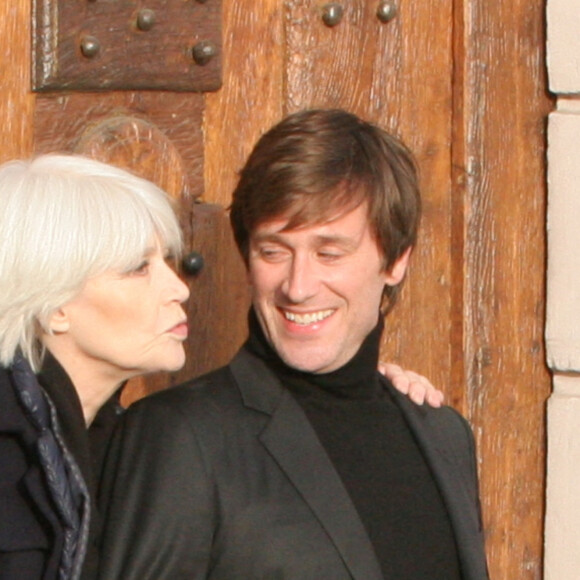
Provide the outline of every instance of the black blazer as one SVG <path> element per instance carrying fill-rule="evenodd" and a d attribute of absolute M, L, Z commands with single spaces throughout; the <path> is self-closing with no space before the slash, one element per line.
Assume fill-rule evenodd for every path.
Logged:
<path fill-rule="evenodd" d="M 242 348 L 231 364 L 187 385 L 171 389 L 138 402 L 129 409 L 115 438 L 102 487 L 102 505 L 106 522 L 102 544 L 100 576 L 101 580 L 157 580 L 200 579 L 223 580 L 382 580 L 381 571 L 365 529 L 341 481 L 300 406 L 259 359 Z M 475 457 L 471 431 L 465 420 L 450 408 L 436 409 L 416 406 L 385 382 L 385 388 L 392 391 L 424 453 L 448 509 L 457 543 L 463 577 L 467 580 L 488 579 L 479 511 Z"/>

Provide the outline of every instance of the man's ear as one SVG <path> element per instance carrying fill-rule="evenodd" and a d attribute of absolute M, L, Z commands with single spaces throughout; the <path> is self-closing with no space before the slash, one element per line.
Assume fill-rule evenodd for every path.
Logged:
<path fill-rule="evenodd" d="M 412 247 L 408 247 L 395 262 L 391 268 L 385 274 L 385 283 L 390 286 L 396 286 L 402 281 L 405 275 L 409 262 L 412 250 Z"/>
<path fill-rule="evenodd" d="M 66 309 L 62 308 L 58 308 L 51 314 L 48 320 L 47 329 L 50 333 L 64 333 L 68 331 L 70 327 L 70 321 Z"/>

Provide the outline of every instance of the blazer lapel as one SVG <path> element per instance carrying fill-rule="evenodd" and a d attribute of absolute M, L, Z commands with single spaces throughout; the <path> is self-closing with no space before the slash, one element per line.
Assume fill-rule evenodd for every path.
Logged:
<path fill-rule="evenodd" d="M 381 570 L 370 541 L 358 514 L 336 471 L 306 416 L 298 404 L 261 360 L 242 350 L 232 362 L 231 367 L 240 387 L 245 404 L 271 415 L 271 419 L 260 436 L 261 441 L 308 504 L 328 535 L 355 580 L 382 580 Z"/>

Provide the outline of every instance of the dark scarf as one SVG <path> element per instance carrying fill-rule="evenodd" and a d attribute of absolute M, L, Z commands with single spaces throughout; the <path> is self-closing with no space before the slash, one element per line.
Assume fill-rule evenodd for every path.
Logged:
<path fill-rule="evenodd" d="M 27 361 L 21 356 L 17 356 L 10 369 L 16 394 L 26 414 L 38 433 L 37 450 L 40 463 L 45 475 L 48 487 L 64 531 L 64 546 L 59 571 L 59 578 L 70 580 L 80 577 L 81 567 L 87 546 L 90 515 L 90 497 L 85 480 L 73 456 L 65 444 L 54 403 L 45 393 Z M 82 409 L 80 416 L 82 421 Z"/>

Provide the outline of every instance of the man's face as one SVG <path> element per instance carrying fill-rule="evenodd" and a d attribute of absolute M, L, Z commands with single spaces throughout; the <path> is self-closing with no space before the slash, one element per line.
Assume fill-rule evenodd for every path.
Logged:
<path fill-rule="evenodd" d="M 340 368 L 354 356 L 365 338 L 377 323 L 384 284 L 395 285 L 403 279 L 408 260 L 408 251 L 401 257 L 389 272 L 384 271 L 382 258 L 368 223 L 367 206 L 363 204 L 331 222 L 283 231 L 288 219 L 276 219 L 260 224 L 250 237 L 249 272 L 254 307 L 263 330 L 269 342 L 286 364 L 300 370 L 316 373 L 325 373 Z"/>

